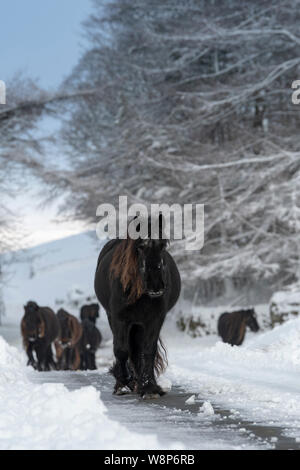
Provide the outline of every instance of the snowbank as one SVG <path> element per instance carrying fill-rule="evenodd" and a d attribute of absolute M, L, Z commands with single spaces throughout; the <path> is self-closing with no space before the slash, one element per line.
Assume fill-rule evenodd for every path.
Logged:
<path fill-rule="evenodd" d="M 217 340 L 210 336 L 209 341 L 204 338 L 197 338 L 192 341 L 187 336 L 181 340 L 178 336 L 166 341 L 169 353 L 169 360 L 170 366 L 166 375 L 174 382 L 184 384 L 189 393 L 200 393 L 200 397 L 231 411 L 234 415 L 237 411 L 245 419 L 249 419 L 257 422 L 289 427 L 289 433 L 294 437 L 300 437 L 300 317 L 289 321 L 269 331 L 254 335 L 248 335 L 244 345 L 240 347 L 232 347 Z"/>
<path fill-rule="evenodd" d="M 0 449 L 143 449 L 160 449 L 156 436 L 149 434 L 140 435 L 129 431 L 123 426 L 107 417 L 106 408 L 100 398 L 100 393 L 94 387 L 90 386 L 74 391 L 68 391 L 63 384 L 50 384 L 36 385 L 30 382 L 26 375 L 25 356 L 16 349 L 10 346 L 0 336 Z"/>

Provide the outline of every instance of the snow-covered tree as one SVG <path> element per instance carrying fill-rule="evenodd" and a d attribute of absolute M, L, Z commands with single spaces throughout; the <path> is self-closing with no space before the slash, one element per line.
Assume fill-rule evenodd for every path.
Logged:
<path fill-rule="evenodd" d="M 203 282 L 209 292 L 211 284 L 220 293 L 228 280 L 236 287 L 263 279 L 271 285 L 293 282 L 298 275 L 299 251 L 295 243 L 297 236 L 293 222 L 287 222 L 290 205 L 297 201 L 297 182 L 300 166 L 298 137 L 299 111 L 291 100 L 291 84 L 300 70 L 298 25 L 300 18 L 299 1 L 254 1 L 168 0 L 164 2 L 140 0 L 116 0 L 105 3 L 94 0 L 94 12 L 84 25 L 89 47 L 64 85 L 63 90 L 75 94 L 90 87 L 94 91 L 67 106 L 62 136 L 73 169 L 65 185 L 73 193 L 67 206 L 74 209 L 74 217 L 94 219 L 98 203 L 115 201 L 120 194 L 127 194 L 133 202 L 205 203 L 205 247 L 200 253 L 184 252 L 182 242 L 173 247 L 186 283 Z"/>

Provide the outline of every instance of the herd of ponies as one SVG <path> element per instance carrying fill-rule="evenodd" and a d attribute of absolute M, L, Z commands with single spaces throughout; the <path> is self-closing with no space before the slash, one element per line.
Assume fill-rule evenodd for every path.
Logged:
<path fill-rule="evenodd" d="M 102 339 L 102 335 L 96 325 L 96 321 L 99 316 L 99 305 L 95 304 L 85 305 L 81 307 L 80 314 L 81 321 L 63 309 L 59 309 L 56 315 L 50 307 L 42 307 L 33 301 L 29 301 L 24 307 L 25 312 L 21 322 L 21 331 L 24 347 L 28 357 L 27 365 L 31 365 L 35 369 L 39 371 L 60 370 L 93 370 L 97 369 L 95 357 L 96 352 L 100 345 Z M 52 345 L 54 345 L 56 356 L 56 361 L 53 356 Z"/>
<path fill-rule="evenodd" d="M 102 336 L 95 323 L 99 317 L 99 305 L 95 303 L 82 306 L 80 310 L 80 321 L 73 315 L 63 309 L 59 309 L 56 315 L 50 307 L 40 307 L 36 302 L 30 301 L 24 307 L 25 312 L 21 322 L 21 330 L 23 345 L 28 357 L 28 364 L 38 371 L 63 370 L 93 370 L 97 369 L 95 354 L 101 343 Z M 238 346 L 243 343 L 247 326 L 252 332 L 257 332 L 259 328 L 254 309 L 250 308 L 221 314 L 218 320 L 218 333 L 223 342 Z M 56 361 L 53 356 L 52 343 L 56 352 Z"/>

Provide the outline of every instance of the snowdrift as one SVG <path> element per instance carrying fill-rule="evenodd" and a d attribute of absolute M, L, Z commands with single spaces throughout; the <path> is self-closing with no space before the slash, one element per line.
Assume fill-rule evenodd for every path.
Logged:
<path fill-rule="evenodd" d="M 160 449 L 156 436 L 149 434 L 139 435 L 129 431 L 123 426 L 107 417 L 106 408 L 100 397 L 100 392 L 91 386 L 86 387 L 70 392 L 63 384 L 47 384 L 37 385 L 30 382 L 26 375 L 25 356 L 16 349 L 8 344 L 0 336 L 0 449 L 143 449 Z"/>
<path fill-rule="evenodd" d="M 186 336 L 179 345 L 178 338 L 167 341 L 169 356 L 172 360 L 167 375 L 174 382 L 184 383 L 188 390 L 226 408 L 232 413 L 237 413 L 258 423 L 266 423 L 289 427 L 295 437 L 300 438 L 300 317 L 289 321 L 269 331 L 258 334 L 248 335 L 243 346 L 236 346 L 232 347 L 213 338 L 197 338 L 192 341 Z"/>

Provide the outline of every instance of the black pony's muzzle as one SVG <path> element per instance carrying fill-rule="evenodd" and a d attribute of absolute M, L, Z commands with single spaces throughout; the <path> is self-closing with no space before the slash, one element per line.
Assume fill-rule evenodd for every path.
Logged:
<path fill-rule="evenodd" d="M 164 290 L 161 289 L 161 290 L 156 291 L 152 290 L 148 290 L 146 294 L 152 298 L 160 297 L 164 294 Z"/>

